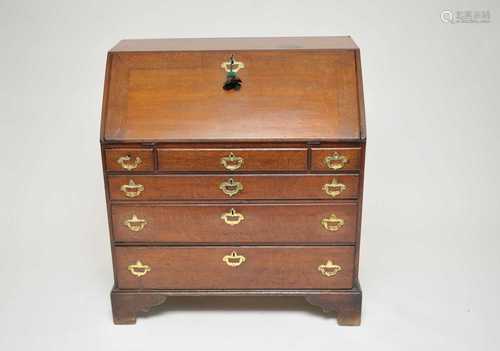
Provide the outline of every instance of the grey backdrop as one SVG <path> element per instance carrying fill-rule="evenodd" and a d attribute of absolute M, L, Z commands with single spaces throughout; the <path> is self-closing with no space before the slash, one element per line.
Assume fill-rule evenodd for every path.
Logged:
<path fill-rule="evenodd" d="M 444 348 L 456 350 L 498 350 L 500 339 L 498 331 L 500 306 L 499 154 L 500 8 L 496 1 L 341 1 L 127 1 L 14 1 L 0 0 L 0 20 L 1 216 L 0 273 L 0 350 L 140 350 L 155 349 L 266 350 L 420 350 Z M 264 299 L 206 300 L 183 300 L 166 305 L 134 326 L 113 326 L 109 298 L 112 274 L 98 138 L 106 51 L 121 38 L 316 35 L 346 35 L 352 35 L 362 51 L 368 135 L 367 166 L 360 277 L 364 293 L 363 324 L 358 328 L 338 327 L 335 321 L 297 299 L 288 301 Z M 451 24 L 441 21 L 442 10 L 490 10 L 490 23 Z"/>

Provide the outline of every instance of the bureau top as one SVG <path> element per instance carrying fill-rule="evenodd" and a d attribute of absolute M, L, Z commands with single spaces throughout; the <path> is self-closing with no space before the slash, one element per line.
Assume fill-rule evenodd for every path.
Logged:
<path fill-rule="evenodd" d="M 209 51 L 232 50 L 280 50 L 301 49 L 305 50 L 316 49 L 337 49 L 354 50 L 358 48 L 352 39 L 347 36 L 340 36 L 336 37 L 285 37 L 263 38 L 196 38 L 162 39 L 149 39 L 123 40 L 110 50 L 112 52 L 140 52 L 163 51 Z"/>
<path fill-rule="evenodd" d="M 235 142 L 328 141 L 359 141 L 365 139 L 363 99 L 359 50 L 350 37 L 321 37 L 293 38 L 282 38 L 170 39 L 122 40 L 108 54 L 102 119 L 101 138 L 103 142 L 212 142 L 231 141 Z M 240 90 L 224 90 L 223 85 L 232 73 L 242 80 Z M 229 64 L 231 57 L 235 58 L 233 64 Z"/>

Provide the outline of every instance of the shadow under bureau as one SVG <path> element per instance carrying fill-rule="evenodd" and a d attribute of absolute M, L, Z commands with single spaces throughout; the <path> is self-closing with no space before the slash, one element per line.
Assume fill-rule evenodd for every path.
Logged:
<path fill-rule="evenodd" d="M 358 280 L 358 269 L 365 146 L 366 139 L 359 49 L 349 37 L 124 40 L 108 53 L 101 130 L 101 143 L 115 282 L 111 294 L 114 321 L 118 324 L 135 323 L 137 314 L 163 303 L 170 296 L 304 296 L 308 302 L 336 315 L 339 325 L 360 325 L 361 292 Z"/>

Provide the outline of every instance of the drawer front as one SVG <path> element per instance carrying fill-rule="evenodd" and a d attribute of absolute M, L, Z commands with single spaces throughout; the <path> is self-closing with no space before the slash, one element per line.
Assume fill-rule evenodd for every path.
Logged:
<path fill-rule="evenodd" d="M 359 176 L 355 175 L 240 175 L 231 176 L 225 175 L 185 175 L 181 176 L 173 175 L 131 176 L 112 175 L 108 176 L 110 199 L 115 200 L 199 200 L 224 199 L 228 200 L 251 199 L 349 199 L 358 198 Z"/>
<path fill-rule="evenodd" d="M 105 149 L 105 158 L 106 170 L 111 171 L 122 171 L 126 172 L 145 171 L 154 171 L 154 164 L 153 149 L 117 148 Z"/>
<path fill-rule="evenodd" d="M 345 289 L 352 288 L 354 257 L 354 246 L 334 247 L 229 247 L 115 247 L 115 257 L 118 288 L 123 289 L 278 289 Z"/>
<path fill-rule="evenodd" d="M 296 148 L 288 149 L 158 149 L 159 169 L 163 171 L 188 171 L 192 172 L 203 171 L 240 172 L 238 171 L 303 171 L 307 170 L 307 149 L 303 148 Z"/>
<path fill-rule="evenodd" d="M 328 203 L 324 204 L 235 204 L 230 206 L 217 204 L 183 205 L 148 205 L 144 206 L 112 205 L 113 230 L 114 240 L 119 242 L 194 243 L 224 243 L 228 244 L 241 243 L 252 243 L 263 244 L 270 243 L 293 244 L 336 243 L 354 243 L 357 224 L 357 207 L 356 203 L 336 204 Z"/>
<path fill-rule="evenodd" d="M 318 171 L 329 171 L 352 170 L 360 170 L 361 148 L 312 148 L 312 152 L 311 169 Z"/>

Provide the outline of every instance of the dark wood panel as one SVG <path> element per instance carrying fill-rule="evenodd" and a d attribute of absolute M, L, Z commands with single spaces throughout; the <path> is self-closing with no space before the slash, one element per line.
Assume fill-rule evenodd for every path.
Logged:
<path fill-rule="evenodd" d="M 139 172 L 144 171 L 154 171 L 154 163 L 153 148 L 142 149 L 136 148 L 110 148 L 104 150 L 106 162 L 105 161 L 106 169 L 110 171 Z"/>
<path fill-rule="evenodd" d="M 261 288 L 271 289 L 275 288 L 286 289 L 347 289 L 353 287 L 353 274 L 354 248 L 349 246 L 339 247 L 229 247 L 115 247 L 118 280 L 117 287 L 121 289 L 257 289 Z M 322 274 L 319 269 L 320 265 L 325 265 L 328 261 L 341 267 L 340 271 L 329 277 Z M 136 276 L 131 273 L 132 265 L 136 265 L 137 261 L 151 270 L 141 276 Z M 224 262 L 224 256 L 231 256 L 233 250 L 238 257 L 227 260 L 236 265 L 244 257 L 244 262 L 237 266 L 231 266 Z M 135 267 L 133 272 L 144 272 L 144 269 Z M 334 269 L 322 267 L 325 271 L 331 273 Z"/>
<path fill-rule="evenodd" d="M 116 175 L 108 176 L 110 199 L 115 200 L 185 200 L 194 199 L 198 200 L 223 199 L 229 200 L 250 199 L 262 200 L 267 199 L 348 199 L 357 198 L 358 194 L 359 179 L 358 175 L 249 175 L 240 175 L 231 176 L 227 175 L 153 175 L 149 176 L 139 175 L 128 176 Z M 221 188 L 235 192 L 238 186 L 244 188 L 232 196 L 227 195 Z M 327 194 L 324 188 L 329 183 L 328 190 L 341 193 L 334 197 Z M 126 196 L 125 191 L 129 191 L 134 197 Z"/>
<path fill-rule="evenodd" d="M 357 224 L 357 203 L 336 204 L 328 203 L 304 204 L 235 204 L 231 205 L 211 204 L 181 205 L 176 204 L 148 205 L 112 205 L 114 240 L 124 242 L 181 243 L 257 243 L 303 244 L 326 243 L 354 243 Z"/>
<path fill-rule="evenodd" d="M 360 170 L 360 162 L 361 148 L 335 148 L 312 148 L 311 155 L 311 169 L 317 171 L 326 171 L 349 170 Z"/>
<path fill-rule="evenodd" d="M 318 289 L 313 290 L 309 289 L 300 290 L 296 289 L 281 290 L 273 289 L 219 290 L 213 289 L 169 290 L 165 289 L 143 290 L 120 289 L 114 288 L 111 293 L 113 315 L 115 324 L 135 324 L 137 316 L 165 302 L 169 303 L 170 298 L 179 296 L 214 297 L 223 297 L 221 298 L 248 296 L 265 298 L 266 297 L 293 297 L 302 296 L 311 304 L 319 307 L 326 313 L 334 313 L 339 325 L 359 325 L 361 320 L 361 314 L 362 292 L 357 281 L 354 281 L 351 289 L 322 290 Z M 275 307 L 285 306 L 287 299 L 275 300 Z M 262 301 L 264 305 L 268 305 L 268 301 Z"/>
<path fill-rule="evenodd" d="M 213 149 L 168 149 L 158 149 L 159 169 L 165 171 L 190 171 L 194 172 L 203 171 L 227 171 L 231 172 L 246 171 L 302 171 L 307 170 L 307 148 L 297 149 Z"/>
<path fill-rule="evenodd" d="M 206 52 L 157 52 L 148 54 L 134 53 L 112 53 L 109 92 L 105 114 L 104 133 L 105 140 L 140 141 L 243 141 L 322 140 L 359 140 L 360 136 L 357 91 L 357 80 L 354 51 L 341 50 L 337 51 L 278 51 L 240 52 L 228 51 Z M 227 74 L 221 66 L 233 54 L 246 66 L 237 73 L 244 82 L 240 91 L 226 91 L 222 89 Z"/>

